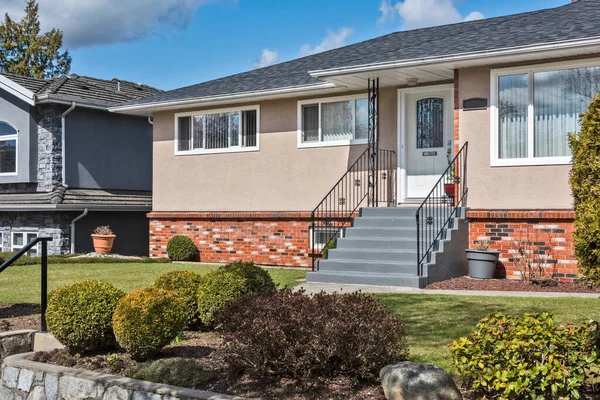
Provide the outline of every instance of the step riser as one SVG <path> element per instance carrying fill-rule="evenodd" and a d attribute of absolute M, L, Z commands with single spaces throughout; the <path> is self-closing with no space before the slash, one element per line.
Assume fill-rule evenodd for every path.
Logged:
<path fill-rule="evenodd" d="M 353 227 L 368 228 L 387 228 L 410 227 L 415 226 L 416 228 L 416 223 L 414 219 L 390 218 L 365 218 L 362 217 L 354 219 L 353 223 Z"/>
<path fill-rule="evenodd" d="M 402 253 L 379 251 L 375 252 L 363 251 L 359 251 L 362 249 L 356 249 L 352 250 L 346 249 L 338 249 L 329 250 L 327 260 L 345 260 L 368 261 L 400 262 L 416 262 L 416 248 L 414 252 L 400 252 Z"/>
<path fill-rule="evenodd" d="M 378 238 L 397 239 L 407 239 L 416 238 L 417 234 L 416 226 L 414 229 L 387 229 L 369 228 L 365 228 L 347 229 L 344 237 L 351 238 L 365 238 L 374 239 Z"/>
<path fill-rule="evenodd" d="M 426 287 L 426 278 L 413 276 L 383 276 L 364 274 L 351 275 L 337 274 L 333 274 L 322 272 L 309 272 L 307 275 L 307 281 L 312 282 L 346 284 L 368 285 L 385 286 L 395 286 L 421 288 Z"/>
<path fill-rule="evenodd" d="M 415 274 L 417 270 L 416 263 L 399 264 L 394 264 L 371 262 L 366 262 L 346 260 L 331 260 L 327 259 L 319 261 L 319 271 L 340 272 L 367 273 L 380 273 L 387 274 L 391 273 L 400 274 Z"/>
<path fill-rule="evenodd" d="M 411 217 L 415 218 L 417 208 L 407 208 L 400 207 L 396 208 L 364 208 L 360 210 L 360 215 L 366 217 L 395 217 L 393 216 L 402 217 Z"/>
<path fill-rule="evenodd" d="M 416 234 L 414 237 L 406 240 L 372 240 L 356 238 L 344 238 L 338 239 L 336 249 L 365 249 L 382 250 L 386 249 L 393 250 L 402 250 L 417 249 Z"/>

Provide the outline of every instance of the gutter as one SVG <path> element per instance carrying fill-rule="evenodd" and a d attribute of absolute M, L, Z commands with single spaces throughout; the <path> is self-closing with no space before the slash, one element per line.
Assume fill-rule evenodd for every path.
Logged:
<path fill-rule="evenodd" d="M 123 106 L 110 107 L 108 111 L 115 112 L 123 112 L 167 107 L 171 106 L 192 105 L 220 101 L 235 100 L 256 97 L 309 91 L 314 90 L 334 88 L 338 86 L 334 84 L 323 82 L 323 83 L 307 85 L 281 88 L 255 91 L 204 97 L 181 100 L 174 100 L 161 102 L 149 103 L 139 105 Z"/>
<path fill-rule="evenodd" d="M 70 105 L 74 102 L 76 102 L 78 107 L 88 108 L 97 110 L 108 111 L 109 105 L 104 105 L 96 103 L 91 102 L 80 98 L 76 98 L 71 96 L 58 96 L 45 94 L 43 95 L 37 96 L 37 104 L 48 104 L 46 103 L 59 104 Z"/>
<path fill-rule="evenodd" d="M 488 51 L 486 50 L 468 53 L 462 53 L 439 57 L 432 57 L 398 61 L 385 62 L 321 70 L 309 71 L 310 76 L 316 78 L 320 78 L 345 74 L 368 72 L 387 69 L 420 66 L 443 63 L 467 61 L 502 56 L 519 55 L 537 52 L 570 49 L 581 47 L 599 45 L 600 43 L 600 37 L 590 39 L 565 41 L 548 44 L 541 44 L 530 46 L 525 46 L 506 48 L 494 51 Z"/>
<path fill-rule="evenodd" d="M 76 222 L 77 222 L 86 216 L 87 216 L 88 212 L 88 208 L 84 208 L 83 213 L 72 220 L 70 226 L 70 234 L 71 238 L 70 243 L 70 253 L 73 254 L 75 253 L 75 226 Z"/>
<path fill-rule="evenodd" d="M 69 187 L 66 183 L 66 116 L 74 110 L 76 106 L 76 102 L 72 102 L 70 108 L 65 111 L 61 116 L 61 143 L 62 165 L 62 172 L 61 170 L 62 178 L 61 176 L 62 182 L 62 186 L 65 188 Z"/>

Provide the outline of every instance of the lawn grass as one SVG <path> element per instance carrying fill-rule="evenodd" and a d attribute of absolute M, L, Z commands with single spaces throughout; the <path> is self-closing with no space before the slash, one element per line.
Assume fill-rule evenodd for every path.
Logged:
<path fill-rule="evenodd" d="M 48 268 L 48 279 L 49 291 L 67 284 L 88 279 L 97 279 L 111 283 L 127 292 L 140 288 L 150 286 L 158 276 L 172 270 L 188 270 L 203 274 L 219 267 L 215 265 L 197 264 L 133 263 L 106 264 L 99 263 L 95 264 L 50 264 Z M 40 303 L 40 268 L 37 264 L 29 266 L 12 266 L 0 274 L 0 303 Z M 306 272 L 301 270 L 279 269 L 268 269 L 275 282 L 280 287 L 291 287 L 297 284 L 296 280 L 306 277 Z"/>
<path fill-rule="evenodd" d="M 557 321 L 580 323 L 591 318 L 596 320 L 600 319 L 600 300 L 596 298 L 574 298 L 490 297 L 435 295 L 378 295 L 377 297 L 384 303 L 388 310 L 402 317 L 406 325 L 412 361 L 429 363 L 451 370 L 450 353 L 446 346 L 455 339 L 470 333 L 481 318 L 490 313 L 501 312 L 518 315 L 528 312 L 548 312 L 554 315 Z"/>

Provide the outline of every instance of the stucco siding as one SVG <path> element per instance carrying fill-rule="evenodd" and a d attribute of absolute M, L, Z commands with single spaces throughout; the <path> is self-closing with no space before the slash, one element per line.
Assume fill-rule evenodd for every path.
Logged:
<path fill-rule="evenodd" d="M 476 209 L 572 209 L 572 198 L 568 180 L 570 165 L 491 167 L 490 162 L 491 116 L 490 109 L 466 111 L 462 110 L 463 100 L 478 97 L 490 100 L 490 67 L 465 69 L 459 70 L 459 135 L 461 144 L 469 141 L 468 166 L 468 186 L 469 190 L 468 207 Z"/>
<path fill-rule="evenodd" d="M 365 145 L 311 148 L 297 148 L 297 99 L 282 99 L 260 103 L 260 151 L 254 152 L 174 156 L 174 112 L 161 112 L 154 115 L 154 149 L 153 210 L 158 212 L 165 211 L 311 211 L 364 150 Z M 396 88 L 381 89 L 380 112 L 380 149 L 396 149 L 397 138 L 396 117 L 397 109 Z"/>
<path fill-rule="evenodd" d="M 6 122 L 18 130 L 17 139 L 17 169 L 16 174 L 6 175 L 0 176 L 0 184 L 33 182 L 36 169 L 36 157 L 37 147 L 35 144 L 35 140 L 37 132 L 37 126 L 31 115 L 31 107 L 26 103 L 12 95 L 4 91 L 0 91 L 0 121 Z"/>

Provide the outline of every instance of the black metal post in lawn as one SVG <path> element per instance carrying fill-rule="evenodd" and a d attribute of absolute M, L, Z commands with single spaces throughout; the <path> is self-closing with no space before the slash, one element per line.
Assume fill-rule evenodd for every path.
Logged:
<path fill-rule="evenodd" d="M 47 272 L 48 265 L 47 250 L 47 241 L 43 240 L 41 243 L 41 307 L 41 331 L 46 333 L 47 329 L 46 321 L 47 299 L 47 279 L 48 281 Z"/>

